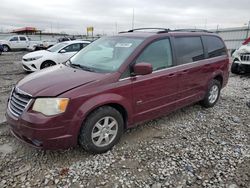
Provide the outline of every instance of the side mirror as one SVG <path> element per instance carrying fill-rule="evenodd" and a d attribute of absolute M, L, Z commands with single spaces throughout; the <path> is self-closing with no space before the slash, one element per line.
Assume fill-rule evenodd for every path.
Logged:
<path fill-rule="evenodd" d="M 146 75 L 152 73 L 153 71 L 152 65 L 149 63 L 142 62 L 137 64 L 136 63 L 133 67 L 133 70 L 135 75 Z"/>
<path fill-rule="evenodd" d="M 66 53 L 66 50 L 64 49 L 59 52 L 61 53 Z"/>

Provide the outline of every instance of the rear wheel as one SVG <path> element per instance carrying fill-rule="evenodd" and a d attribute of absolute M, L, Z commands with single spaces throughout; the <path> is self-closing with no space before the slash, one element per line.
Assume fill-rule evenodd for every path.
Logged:
<path fill-rule="evenodd" d="M 216 104 L 219 98 L 221 89 L 221 85 L 220 81 L 213 79 L 215 80 L 212 80 L 210 84 L 207 92 L 205 98 L 201 101 L 201 105 L 207 108 L 212 107 Z"/>
<path fill-rule="evenodd" d="M 3 45 L 3 52 L 7 52 L 11 50 L 10 49 L 9 46 L 5 45 Z"/>
<path fill-rule="evenodd" d="M 42 63 L 40 69 L 42 69 L 56 65 L 56 63 L 52 61 L 46 61 Z"/>
<path fill-rule="evenodd" d="M 84 149 L 93 153 L 102 153 L 107 151 L 111 149 L 119 140 L 123 132 L 123 124 L 124 126 L 122 115 L 115 109 L 109 106 L 104 106 L 97 109 L 89 115 L 84 123 L 81 128 L 79 136 L 79 142 L 80 144 Z"/>

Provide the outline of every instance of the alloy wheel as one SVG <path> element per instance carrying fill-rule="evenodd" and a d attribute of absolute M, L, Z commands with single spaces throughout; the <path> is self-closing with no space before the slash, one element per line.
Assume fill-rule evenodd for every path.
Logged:
<path fill-rule="evenodd" d="M 212 104 L 215 103 L 218 97 L 219 93 L 219 89 L 217 85 L 213 85 L 210 90 L 209 93 L 208 101 Z"/>
<path fill-rule="evenodd" d="M 92 130 L 91 139 L 92 137 L 92 142 L 98 147 L 103 147 L 108 145 L 115 139 L 118 132 L 118 123 L 114 118 L 110 116 L 106 116 L 106 117 L 101 118 L 94 126 Z"/>

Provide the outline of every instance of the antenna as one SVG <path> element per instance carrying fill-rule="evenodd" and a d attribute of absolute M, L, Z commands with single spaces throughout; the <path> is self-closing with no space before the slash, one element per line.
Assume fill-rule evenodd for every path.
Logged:
<path fill-rule="evenodd" d="M 132 29 L 134 29 L 134 8 L 133 8 L 132 21 Z"/>

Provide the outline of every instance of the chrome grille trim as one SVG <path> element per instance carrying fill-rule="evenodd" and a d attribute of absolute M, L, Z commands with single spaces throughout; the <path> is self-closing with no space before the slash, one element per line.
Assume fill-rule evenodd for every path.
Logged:
<path fill-rule="evenodd" d="M 241 57 L 241 61 L 250 61 L 250 54 L 241 54 L 240 59 Z"/>
<path fill-rule="evenodd" d="M 29 105 L 32 99 L 31 95 L 26 93 L 21 90 L 17 88 L 13 88 L 11 92 L 8 104 L 8 108 L 9 110 L 14 116 L 19 117 L 25 110 Z"/>
<path fill-rule="evenodd" d="M 14 98 L 11 98 L 11 101 L 13 101 L 19 105 L 25 107 L 26 106 L 25 103 L 23 103 Z"/>

